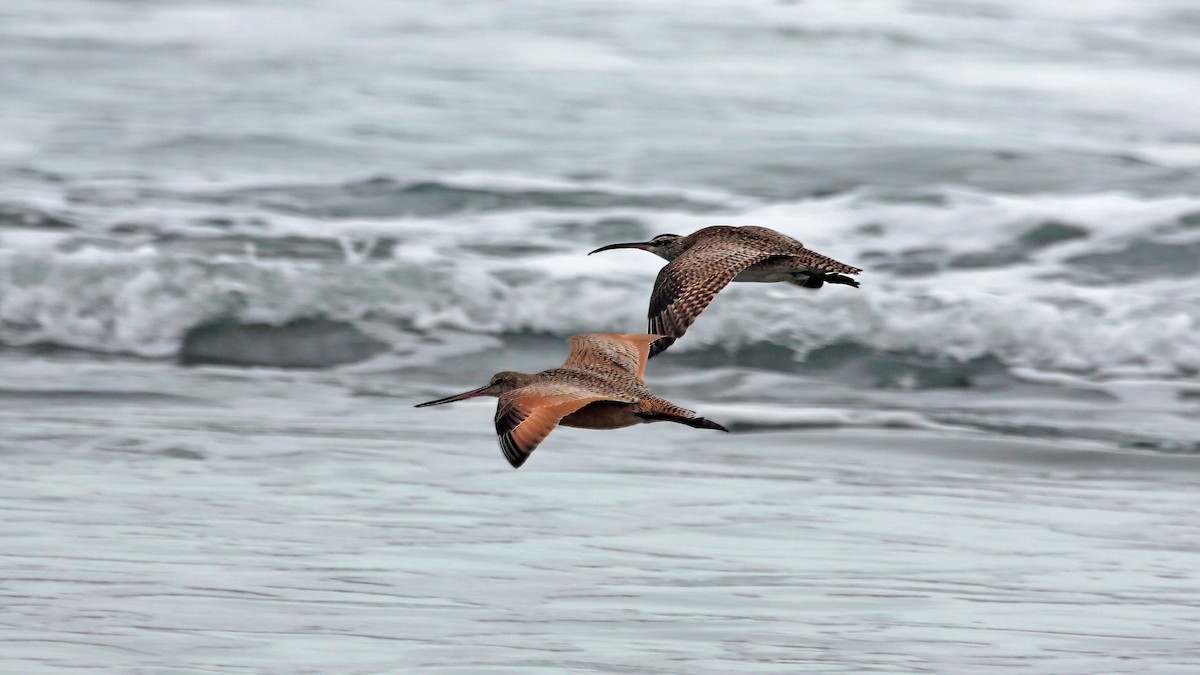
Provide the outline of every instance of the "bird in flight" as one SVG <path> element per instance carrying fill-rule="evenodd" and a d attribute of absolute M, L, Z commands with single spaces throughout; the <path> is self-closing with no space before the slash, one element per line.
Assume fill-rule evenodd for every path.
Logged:
<path fill-rule="evenodd" d="M 801 242 L 769 228 L 754 226 L 711 226 L 688 235 L 662 234 L 644 242 L 610 244 L 591 251 L 588 255 L 613 249 L 632 248 L 649 251 L 669 261 L 660 271 L 654 285 L 648 311 L 648 332 L 664 336 L 651 345 L 649 356 L 654 356 L 670 347 L 687 329 L 710 303 L 716 294 L 730 282 L 783 282 L 811 289 L 821 288 L 826 283 L 858 287 L 859 283 L 848 275 L 860 274 L 861 269 L 845 264 L 806 248 Z"/>
<path fill-rule="evenodd" d="M 643 423 L 667 421 L 698 428 L 729 431 L 724 427 L 653 394 L 644 383 L 644 371 L 651 344 L 662 336 L 652 334 L 589 333 L 572 336 L 567 341 L 571 351 L 562 366 L 532 374 L 507 371 L 496 373 L 487 385 L 460 394 L 416 405 L 423 408 L 481 396 L 499 397 L 495 418 L 496 435 L 504 455 L 513 468 L 520 468 L 556 425 L 593 429 L 617 429 Z"/>

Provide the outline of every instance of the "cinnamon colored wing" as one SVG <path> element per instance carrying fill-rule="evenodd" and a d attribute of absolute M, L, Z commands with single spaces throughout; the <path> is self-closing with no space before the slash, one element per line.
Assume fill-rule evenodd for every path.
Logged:
<path fill-rule="evenodd" d="M 579 367 L 584 368 L 599 367 L 612 368 L 629 373 L 640 380 L 644 379 L 645 364 L 650 352 L 650 345 L 660 338 L 660 335 L 642 334 L 589 333 L 571 336 L 567 341 L 572 350 L 563 365 L 564 368 Z"/>
<path fill-rule="evenodd" d="M 500 446 L 506 458 L 515 469 L 521 467 L 529 456 L 554 428 L 563 417 L 593 402 L 609 400 L 627 403 L 637 402 L 599 394 L 581 386 L 555 383 L 537 383 L 506 393 L 500 396 L 495 418 L 495 426 Z"/>

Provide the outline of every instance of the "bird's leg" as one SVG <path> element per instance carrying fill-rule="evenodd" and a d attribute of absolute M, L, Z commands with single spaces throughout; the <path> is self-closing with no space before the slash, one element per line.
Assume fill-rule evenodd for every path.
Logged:
<path fill-rule="evenodd" d="M 847 285 L 855 287 L 859 287 L 859 282 L 851 277 L 835 273 L 805 272 L 796 274 L 793 283 L 798 286 L 811 289 L 819 289 L 826 283 Z"/>
<path fill-rule="evenodd" d="M 853 278 L 845 275 L 833 273 L 824 274 L 824 281 L 825 281 L 831 284 L 837 284 L 848 285 L 857 288 L 860 286 L 859 282 Z"/>
<path fill-rule="evenodd" d="M 686 417 L 657 412 L 647 411 L 633 413 L 635 416 L 651 422 L 656 421 L 666 421 L 673 422 L 696 428 L 700 428 L 717 430 L 728 432 L 729 430 L 723 426 L 717 423 L 702 417 Z"/>

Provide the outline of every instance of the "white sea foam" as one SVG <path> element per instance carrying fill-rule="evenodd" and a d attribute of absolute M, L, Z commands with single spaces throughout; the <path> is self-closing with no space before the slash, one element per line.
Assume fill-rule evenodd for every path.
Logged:
<path fill-rule="evenodd" d="M 0 483 L 5 587 L 0 672 L 27 673 L 67 669 L 373 672 L 505 669 L 512 672 L 1012 671 L 1033 672 L 1195 671 L 1200 211 L 1200 113 L 1195 92 L 1200 26 L 1195 0 L 613 0 L 469 2 L 430 0 L 162 0 L 158 2 L 0 2 Z M 540 370 L 566 351 L 558 337 L 585 330 L 640 330 L 659 259 L 637 250 L 583 256 L 595 246 L 718 224 L 758 224 L 785 230 L 821 252 L 864 268 L 862 290 L 734 284 L 671 351 L 651 363 L 650 384 L 663 395 L 735 429 L 731 435 L 662 424 L 605 432 L 557 428 L 519 473 L 496 450 L 490 400 L 416 411 L 410 405 L 478 385 L 497 369 Z M 181 368 L 165 360 L 322 366 L 376 351 L 362 331 L 395 350 L 333 371 L 212 366 Z M 8 349 L 40 342 L 164 361 Z"/>
<path fill-rule="evenodd" d="M 661 262 L 639 251 L 581 255 L 605 243 L 723 223 L 773 226 L 836 258 L 864 267 L 862 290 L 735 286 L 723 292 L 675 350 L 742 349 L 766 342 L 785 347 L 799 360 L 821 346 L 845 344 L 961 361 L 989 355 L 1014 368 L 1096 375 L 1186 376 L 1200 367 L 1198 254 L 1195 102 L 1184 93 L 1200 43 L 1188 2 L 1104 3 L 1083 11 L 1068 2 L 967 3 L 845 2 L 707 2 L 703 18 L 637 2 L 585 2 L 568 18 L 538 0 L 446 11 L 435 4 L 356 0 L 343 6 L 206 3 L 139 8 L 76 2 L 53 12 L 31 4 L 0 26 L 0 80 L 11 93 L 0 136 L 27 139 L 6 147 L 0 177 L 0 216 L 8 226 L 0 239 L 0 341 L 21 345 L 45 342 L 99 351 L 170 357 L 190 327 L 217 319 L 277 323 L 312 315 L 344 320 L 408 350 L 413 332 L 432 342 L 463 334 L 642 329 L 648 287 Z M 40 224 L 24 223 L 23 212 L 48 215 Z"/>
<path fill-rule="evenodd" d="M 399 221 L 358 218 L 334 222 L 274 213 L 267 224 L 194 229 L 183 216 L 157 218 L 168 240 L 83 236 L 67 247 L 56 237 L 20 237 L 0 252 L 0 338 L 11 344 L 47 342 L 87 349 L 155 356 L 173 355 L 188 328 L 216 319 L 281 323 L 297 317 L 320 316 L 354 322 L 368 332 L 394 335 L 397 326 L 427 334 L 539 332 L 564 335 L 584 330 L 640 330 L 650 286 L 661 261 L 636 250 L 583 256 L 594 245 L 667 231 L 687 232 L 712 223 L 756 223 L 779 228 L 823 252 L 865 268 L 862 290 L 834 287 L 815 292 L 787 287 L 737 284 L 726 289 L 675 348 L 681 352 L 708 347 L 735 349 L 766 342 L 790 348 L 798 359 L 817 347 L 846 343 L 957 360 L 993 356 L 1012 366 L 1105 375 L 1139 373 L 1176 377 L 1200 369 L 1200 295 L 1193 271 L 1105 269 L 1103 260 L 1088 268 L 1089 256 L 1114 255 L 1140 242 L 1200 246 L 1200 233 L 1180 220 L 1200 210 L 1200 200 L 1110 194 L 1020 197 L 947 189 L 932 192 L 929 202 L 895 202 L 871 192 L 749 207 L 730 218 L 641 208 L 540 208 Z M 303 241 L 328 242 L 313 260 L 287 256 L 288 249 Z M 202 255 L 203 247 L 230 235 L 242 243 L 215 257 Z M 388 237 L 397 243 L 383 259 L 369 252 Z M 194 243 L 182 246 L 170 243 L 181 235 Z M 285 253 L 266 257 L 273 245 Z"/>

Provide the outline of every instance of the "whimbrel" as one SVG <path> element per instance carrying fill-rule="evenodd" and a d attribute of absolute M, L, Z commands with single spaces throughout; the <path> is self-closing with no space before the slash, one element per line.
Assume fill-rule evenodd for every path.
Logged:
<path fill-rule="evenodd" d="M 589 333 L 573 336 L 567 340 L 571 350 L 562 366 L 532 374 L 507 371 L 495 374 L 487 385 L 467 392 L 417 405 L 423 407 L 443 404 L 479 396 L 498 396 L 499 400 L 495 417 L 495 426 L 500 446 L 506 458 L 514 468 L 519 468 L 556 425 L 593 429 L 616 429 L 649 422 L 670 421 L 694 427 L 727 431 L 724 427 L 651 393 L 643 378 L 650 345 L 662 336 L 646 334 Z"/>
<path fill-rule="evenodd" d="M 710 303 L 715 295 L 730 282 L 784 282 L 807 288 L 820 288 L 826 283 L 859 286 L 857 281 L 846 275 L 858 274 L 861 270 L 805 248 L 801 242 L 769 228 L 753 226 L 711 226 L 687 235 L 661 234 L 646 242 L 617 243 L 601 247 L 588 254 L 614 249 L 633 248 L 649 251 L 669 261 L 658 274 L 652 293 L 648 312 L 649 332 L 665 336 L 651 346 L 650 357 L 664 351 L 680 337 Z"/>

